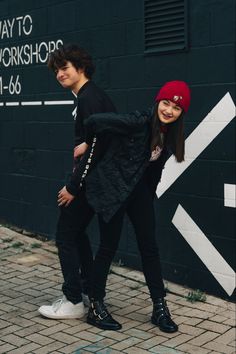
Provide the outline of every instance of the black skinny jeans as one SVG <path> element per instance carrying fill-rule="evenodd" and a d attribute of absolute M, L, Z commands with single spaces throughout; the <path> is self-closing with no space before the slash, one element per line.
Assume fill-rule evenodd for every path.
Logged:
<path fill-rule="evenodd" d="M 101 219 L 99 219 L 100 231 L 101 238 L 99 248 L 95 257 L 92 275 L 91 294 L 91 298 L 98 300 L 103 300 L 105 293 L 106 282 L 111 263 L 118 247 L 125 212 L 127 213 L 134 228 L 138 245 L 139 251 L 141 255 L 143 271 L 152 300 L 155 304 L 158 298 L 166 296 L 162 275 L 159 253 L 155 238 L 155 220 L 153 198 L 143 177 L 137 185 L 127 201 L 126 206 L 121 208 L 115 215 L 110 222 L 106 223 Z"/>
<path fill-rule="evenodd" d="M 143 178 L 138 184 L 130 196 L 125 206 L 122 206 L 112 219 L 108 223 L 104 222 L 102 218 L 98 216 L 100 232 L 100 244 L 93 265 L 93 270 L 91 273 L 92 263 L 92 253 L 87 244 L 89 241 L 84 232 L 94 215 L 94 212 L 87 202 L 85 194 L 82 190 L 78 199 L 76 197 L 69 206 L 60 208 L 60 216 L 58 222 L 56 236 L 56 244 L 58 248 L 58 253 L 64 280 L 62 290 L 67 299 L 73 303 L 77 303 L 81 301 L 82 286 L 80 272 L 81 263 L 86 264 L 87 274 L 92 273 L 91 280 L 91 289 L 90 296 L 96 300 L 102 300 L 105 296 L 105 291 L 107 276 L 113 259 L 119 243 L 125 211 L 127 213 L 134 227 L 139 249 L 141 255 L 143 270 L 147 285 L 149 289 L 151 297 L 154 303 L 158 298 L 166 296 L 163 283 L 159 253 L 155 238 L 155 220 L 152 196 Z"/>
<path fill-rule="evenodd" d="M 56 238 L 56 243 L 58 250 L 58 254 L 61 266 L 64 282 L 62 286 L 62 291 L 68 300 L 75 304 L 82 301 L 82 297 L 81 294 L 84 289 L 82 287 L 84 281 L 86 280 L 86 287 L 85 291 L 88 291 L 88 282 L 92 271 L 93 261 L 93 256 L 88 237 L 85 232 L 86 228 L 94 215 L 93 209 L 88 204 L 84 193 L 82 190 L 79 198 L 75 198 L 67 207 L 61 206 L 59 218 L 57 225 Z"/>

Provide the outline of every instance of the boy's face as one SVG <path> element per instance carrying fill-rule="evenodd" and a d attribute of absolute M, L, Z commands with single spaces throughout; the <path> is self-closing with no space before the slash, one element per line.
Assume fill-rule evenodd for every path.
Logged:
<path fill-rule="evenodd" d="M 73 91 L 77 93 L 80 86 L 80 84 L 81 80 L 84 75 L 82 70 L 80 69 L 76 69 L 70 61 L 67 61 L 65 65 L 55 70 L 56 76 L 56 78 L 61 85 L 65 88 L 71 89 Z"/>

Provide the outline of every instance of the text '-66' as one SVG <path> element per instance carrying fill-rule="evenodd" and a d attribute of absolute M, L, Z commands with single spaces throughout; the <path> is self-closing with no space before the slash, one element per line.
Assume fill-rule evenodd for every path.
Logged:
<path fill-rule="evenodd" d="M 3 81 L 3 77 L 0 76 L 0 95 L 3 95 L 4 93 L 8 93 L 11 95 L 17 94 L 17 95 L 21 93 L 21 84 L 19 79 L 19 75 L 18 74 L 15 78 L 12 74 L 10 77 L 10 80 L 7 82 Z"/>

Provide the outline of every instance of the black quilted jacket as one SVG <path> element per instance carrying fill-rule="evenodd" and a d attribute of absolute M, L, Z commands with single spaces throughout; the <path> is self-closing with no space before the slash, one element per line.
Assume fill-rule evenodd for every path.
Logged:
<path fill-rule="evenodd" d="M 69 192 L 75 195 L 79 192 L 80 187 L 85 184 L 86 195 L 89 203 L 97 213 L 102 214 L 104 221 L 109 221 L 119 208 L 126 200 L 146 170 L 148 171 L 150 153 L 151 111 L 141 113 L 137 111 L 129 114 L 101 113 L 92 115 L 84 122 L 88 140 L 91 141 L 91 137 L 96 136 L 96 140 L 95 147 L 88 149 L 80 164 L 80 168 L 66 187 Z M 162 158 L 159 163 L 163 160 L 157 171 L 154 184 L 157 185 L 160 178 L 163 166 L 166 159 Z M 150 177 L 147 173 L 147 180 Z"/>

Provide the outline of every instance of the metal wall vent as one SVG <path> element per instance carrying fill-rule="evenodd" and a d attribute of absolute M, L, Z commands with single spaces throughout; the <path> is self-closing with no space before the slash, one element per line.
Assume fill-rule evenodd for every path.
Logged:
<path fill-rule="evenodd" d="M 166 52 L 179 50 L 183 50 L 187 48 L 187 7 L 186 0 L 144 0 L 144 24 L 145 46 L 145 53 Z"/>

